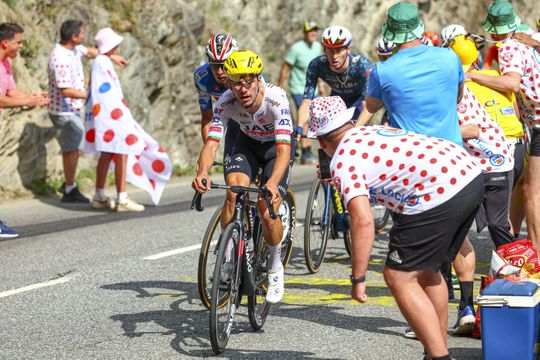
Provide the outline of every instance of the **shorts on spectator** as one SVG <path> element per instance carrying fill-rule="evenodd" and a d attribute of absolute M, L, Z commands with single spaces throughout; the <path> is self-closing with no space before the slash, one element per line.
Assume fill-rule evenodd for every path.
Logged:
<path fill-rule="evenodd" d="M 540 128 L 533 127 L 532 129 L 531 127 L 531 141 L 530 148 L 531 150 L 530 155 L 533 156 L 540 156 Z"/>
<path fill-rule="evenodd" d="M 392 217 L 394 222 L 389 234 L 389 250 L 386 265 L 391 268 L 403 271 L 425 270 L 439 272 L 444 262 L 453 262 L 470 228 L 484 197 L 484 185 L 483 176 L 479 175 L 452 198 L 434 208 L 419 214 L 409 215 L 394 213 Z"/>
<path fill-rule="evenodd" d="M 62 114 L 58 115 L 49 113 L 49 116 L 53 124 L 56 131 L 58 141 L 61 147 L 63 152 L 68 152 L 80 150 L 82 148 L 83 142 L 84 128 L 81 114 Z"/>

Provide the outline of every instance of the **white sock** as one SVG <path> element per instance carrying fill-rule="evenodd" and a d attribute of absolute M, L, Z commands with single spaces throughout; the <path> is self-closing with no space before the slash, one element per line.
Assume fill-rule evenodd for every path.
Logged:
<path fill-rule="evenodd" d="M 127 200 L 128 196 L 127 197 L 127 192 L 120 192 L 118 193 L 117 194 L 117 201 L 118 203 L 122 203 L 126 201 L 124 200 Z"/>
<path fill-rule="evenodd" d="M 73 185 L 68 185 L 66 184 L 65 188 L 65 192 L 66 194 L 71 192 L 71 191 L 77 187 L 76 183 L 71 184 Z"/>
<path fill-rule="evenodd" d="M 95 198 L 102 200 L 104 200 L 106 198 L 105 189 L 103 188 L 96 188 L 95 193 Z"/>
<path fill-rule="evenodd" d="M 281 244 L 276 245 L 278 246 L 272 246 L 268 245 L 269 253 L 269 271 L 270 273 L 274 273 L 278 271 L 282 268 L 281 257 L 280 259 L 281 251 Z"/>

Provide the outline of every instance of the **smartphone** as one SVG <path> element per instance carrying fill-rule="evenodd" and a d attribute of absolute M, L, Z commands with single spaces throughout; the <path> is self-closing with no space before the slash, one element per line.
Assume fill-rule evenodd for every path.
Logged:
<path fill-rule="evenodd" d="M 330 169 L 330 163 L 332 159 L 332 157 L 331 157 L 325 153 L 323 149 L 318 149 L 319 165 L 320 170 L 322 179 L 331 179 L 332 177 Z"/>

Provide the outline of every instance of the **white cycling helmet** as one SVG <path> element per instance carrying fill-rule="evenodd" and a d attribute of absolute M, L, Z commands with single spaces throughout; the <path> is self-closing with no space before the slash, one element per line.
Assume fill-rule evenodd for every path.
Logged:
<path fill-rule="evenodd" d="M 234 51 L 238 50 L 238 46 L 236 41 L 231 35 L 225 34 L 218 34 L 213 36 L 207 43 L 206 52 L 210 62 L 214 62 L 221 63 L 225 61 Z"/>
<path fill-rule="evenodd" d="M 395 49 L 395 45 L 394 43 L 390 41 L 385 39 L 384 37 L 380 37 L 377 44 L 376 50 L 378 55 L 385 56 L 391 55 L 394 53 Z"/>
<path fill-rule="evenodd" d="M 459 35 L 465 35 L 468 33 L 467 32 L 463 26 L 458 24 L 452 24 L 443 28 L 441 32 L 442 42 L 442 46 L 446 48 L 449 44 L 454 38 L 455 37 Z"/>
<path fill-rule="evenodd" d="M 334 48 L 349 47 L 352 41 L 352 35 L 350 31 L 346 28 L 342 26 L 332 26 L 325 29 L 322 34 L 322 42 L 323 46 L 330 48 Z"/>

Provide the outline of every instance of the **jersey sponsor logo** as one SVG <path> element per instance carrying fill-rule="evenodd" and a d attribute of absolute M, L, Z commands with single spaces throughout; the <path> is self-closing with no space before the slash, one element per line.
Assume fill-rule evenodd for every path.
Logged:
<path fill-rule="evenodd" d="M 396 263 L 401 264 L 402 262 L 401 258 L 400 258 L 398 253 L 397 250 L 394 250 L 393 252 L 388 255 L 389 259 Z"/>
<path fill-rule="evenodd" d="M 195 74 L 195 78 L 198 82 L 199 81 L 204 77 L 207 76 L 208 73 L 206 69 L 203 69 L 201 70 Z"/>
<path fill-rule="evenodd" d="M 325 115 L 321 115 L 323 116 L 319 116 L 318 119 L 317 118 L 320 127 L 325 126 L 330 120 L 329 116 Z"/>
<path fill-rule="evenodd" d="M 214 116 L 212 119 L 212 123 L 220 123 L 221 121 L 219 117 L 218 116 Z"/>
<path fill-rule="evenodd" d="M 402 136 L 408 134 L 408 131 L 402 129 L 388 128 L 382 128 L 384 129 L 380 129 L 375 132 L 379 135 L 387 137 L 393 137 Z"/>
<path fill-rule="evenodd" d="M 503 116 L 510 115 L 515 115 L 515 112 L 513 107 L 509 106 L 507 107 L 501 108 L 500 111 Z"/>
<path fill-rule="evenodd" d="M 281 115 L 289 115 L 290 113 L 290 109 L 281 109 Z"/>
<path fill-rule="evenodd" d="M 278 124 L 278 125 L 285 126 L 290 126 L 290 119 L 281 119 Z"/>
<path fill-rule="evenodd" d="M 484 107 L 488 108 L 491 107 L 498 105 L 499 105 L 501 104 L 495 101 L 497 100 L 489 100 L 484 103 Z"/>
<path fill-rule="evenodd" d="M 278 107 L 280 106 L 280 103 L 272 99 L 268 98 L 264 99 L 272 106 L 277 108 Z"/>
<path fill-rule="evenodd" d="M 286 129 L 279 129 L 275 131 L 275 134 L 278 135 L 290 135 L 291 133 L 291 131 Z"/>
<path fill-rule="evenodd" d="M 383 187 L 379 189 L 380 188 L 369 187 L 370 198 L 375 198 L 377 194 L 381 194 L 387 197 L 392 198 L 401 203 L 404 203 L 411 207 L 417 206 L 420 203 L 419 196 L 415 195 L 410 195 L 406 196 L 399 192 L 395 191 L 391 189 L 387 189 Z"/>
<path fill-rule="evenodd" d="M 510 52 L 508 51 L 503 54 L 502 59 L 507 62 L 511 61 L 513 57 L 513 54 Z"/>
<path fill-rule="evenodd" d="M 503 155 L 497 154 L 493 154 L 495 155 L 491 155 L 489 159 L 490 163 L 494 166 L 500 167 L 501 166 L 505 163 L 505 159 Z"/>

